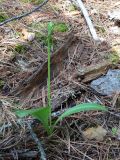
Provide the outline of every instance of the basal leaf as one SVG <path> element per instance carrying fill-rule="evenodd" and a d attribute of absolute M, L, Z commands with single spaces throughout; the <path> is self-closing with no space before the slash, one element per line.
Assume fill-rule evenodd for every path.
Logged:
<path fill-rule="evenodd" d="M 50 107 L 44 107 L 42 108 L 33 109 L 25 110 L 19 110 L 15 112 L 17 116 L 21 117 L 20 118 L 30 115 L 35 118 L 39 120 L 40 122 L 41 120 L 41 122 L 48 133 L 50 132 L 49 123 L 49 119 Z"/>
<path fill-rule="evenodd" d="M 31 114 L 31 115 L 40 121 L 41 121 L 41 122 L 48 133 L 49 135 L 50 133 L 49 121 L 50 107 L 45 107 L 40 110 L 32 113 Z"/>
<path fill-rule="evenodd" d="M 84 104 L 80 104 L 68 109 L 68 110 L 65 111 L 57 120 L 55 124 L 56 124 L 60 121 L 66 117 L 67 117 L 73 114 L 83 111 L 89 111 L 93 110 L 102 111 L 107 111 L 107 109 L 103 106 L 98 104 L 92 103 L 82 103 Z"/>
<path fill-rule="evenodd" d="M 43 108 L 38 108 L 34 109 L 30 109 L 26 110 L 23 109 L 15 111 L 16 115 L 21 118 L 25 117 L 26 116 L 30 115 L 35 112 L 38 111 L 39 111 Z"/>

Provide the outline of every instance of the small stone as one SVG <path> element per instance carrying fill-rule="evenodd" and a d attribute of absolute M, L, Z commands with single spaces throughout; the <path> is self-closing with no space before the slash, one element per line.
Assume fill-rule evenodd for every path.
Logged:
<path fill-rule="evenodd" d="M 120 20 L 120 10 L 113 10 L 111 13 L 109 10 L 108 15 L 110 20 L 118 20 L 116 21 Z"/>
<path fill-rule="evenodd" d="M 32 32 L 28 33 L 27 38 L 27 40 L 31 42 L 32 41 L 35 39 L 35 33 L 30 33 Z"/>
<path fill-rule="evenodd" d="M 105 76 L 103 76 L 91 82 L 90 86 L 98 92 L 104 95 L 108 95 L 108 96 L 117 93 L 115 92 L 120 92 L 120 70 L 118 69 L 112 70 L 110 69 Z"/>
<path fill-rule="evenodd" d="M 116 35 L 120 35 L 120 27 L 116 26 L 112 27 L 111 26 L 110 31 L 111 33 Z"/>

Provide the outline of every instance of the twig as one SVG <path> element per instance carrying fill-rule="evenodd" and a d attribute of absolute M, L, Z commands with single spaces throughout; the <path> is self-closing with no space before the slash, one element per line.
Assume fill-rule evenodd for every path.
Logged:
<path fill-rule="evenodd" d="M 32 136 L 34 140 L 37 145 L 39 152 L 40 156 L 40 160 L 46 160 L 46 155 L 43 148 L 41 143 L 39 139 L 38 139 L 36 134 L 34 132 L 32 128 L 30 123 L 27 123 L 29 129 Z"/>
<path fill-rule="evenodd" d="M 92 36 L 95 41 L 100 41 L 100 38 L 98 37 L 94 27 L 87 11 L 87 10 L 84 5 L 82 1 L 83 0 L 75 0 L 78 2 L 79 6 L 79 7 L 81 10 L 83 14 L 88 26 Z"/>
<path fill-rule="evenodd" d="M 36 150 L 32 150 L 32 151 L 28 149 L 24 149 L 22 150 L 16 150 L 17 153 L 19 158 L 27 158 L 25 159 L 29 158 L 32 159 L 30 158 L 35 158 L 38 154 Z M 2 153 L 0 153 L 0 159 L 11 159 L 9 158 L 13 159 L 13 157 L 12 153 L 8 153 L 4 152 Z"/>
<path fill-rule="evenodd" d="M 32 10 L 26 13 L 20 14 L 22 15 L 15 16 L 0 23 L 0 27 L 1 26 L 5 24 L 14 20 L 18 20 L 31 14 L 34 12 L 38 11 L 38 10 L 46 4 L 49 0 L 44 0 L 46 1 L 42 1 L 44 2 L 42 3 L 36 7 Z"/>
<path fill-rule="evenodd" d="M 108 113 L 111 113 L 109 114 L 116 116 L 114 117 L 120 118 L 120 113 L 116 113 L 108 111 Z"/>

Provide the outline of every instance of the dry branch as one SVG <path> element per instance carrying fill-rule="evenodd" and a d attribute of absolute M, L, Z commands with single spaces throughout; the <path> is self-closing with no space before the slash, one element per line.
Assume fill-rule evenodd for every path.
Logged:
<path fill-rule="evenodd" d="M 28 127 L 30 131 L 30 133 L 32 136 L 32 137 L 36 144 L 39 151 L 39 156 L 40 160 L 46 160 L 46 155 L 43 148 L 41 143 L 40 140 L 40 138 L 39 140 L 36 134 L 35 134 L 32 128 L 30 123 L 27 123 Z"/>
<path fill-rule="evenodd" d="M 35 150 L 31 150 L 25 149 L 26 150 L 21 149 L 23 150 L 16 150 L 17 155 L 18 157 L 23 159 L 24 158 L 31 158 L 29 159 L 33 158 L 36 158 L 38 154 L 39 153 Z M 13 153 L 11 152 L 12 153 L 8 153 L 2 152 L 4 153 L 0 153 L 0 159 L 13 159 Z"/>
<path fill-rule="evenodd" d="M 0 23 L 0 27 L 1 26 L 9 22 L 16 20 L 18 20 L 31 14 L 34 12 L 38 11 L 38 10 L 46 4 L 49 0 L 46 0 L 44 1 L 39 5 L 32 10 L 26 13 L 20 14 L 22 15 L 15 16 Z"/>
<path fill-rule="evenodd" d="M 82 1 L 83 0 L 77 0 L 79 8 L 80 8 L 83 14 L 88 26 L 92 36 L 95 41 L 100 41 L 100 39 L 97 35 L 96 31 L 90 18 L 86 8 L 85 7 Z M 72 1 L 76 2 L 74 0 Z"/>

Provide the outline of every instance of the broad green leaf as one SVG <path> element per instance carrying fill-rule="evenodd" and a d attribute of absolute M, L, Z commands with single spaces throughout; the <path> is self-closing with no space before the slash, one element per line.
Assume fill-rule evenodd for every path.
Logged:
<path fill-rule="evenodd" d="M 42 123 L 44 128 L 45 128 L 48 133 L 50 133 L 49 123 L 49 119 L 50 107 L 45 107 L 41 108 L 34 109 L 24 110 L 19 110 L 15 112 L 17 116 L 22 117 L 20 118 L 30 115 L 35 118 L 39 120 L 40 122 L 41 120 L 41 124 Z"/>
<path fill-rule="evenodd" d="M 107 111 L 107 109 L 105 107 L 98 104 L 92 103 L 82 103 L 84 104 L 80 104 L 68 109 L 68 110 L 65 111 L 57 120 L 55 124 L 55 125 L 60 121 L 64 119 L 64 118 L 76 113 L 84 111 L 98 110 L 99 111 Z"/>
<path fill-rule="evenodd" d="M 20 117 L 21 118 L 25 117 L 26 116 L 30 115 L 35 112 L 38 111 L 39 111 L 43 108 L 38 108 L 34 109 L 24 110 L 25 109 L 17 110 L 15 111 L 16 115 Z M 46 107 L 45 106 L 45 108 L 46 108 Z"/>
<path fill-rule="evenodd" d="M 45 128 L 49 135 L 50 132 L 49 121 L 50 107 L 45 107 L 40 110 L 32 113 L 31 115 L 40 121 L 42 122 L 40 123 L 42 123 L 44 128 Z"/>

